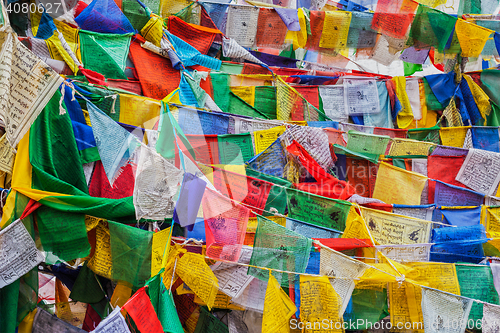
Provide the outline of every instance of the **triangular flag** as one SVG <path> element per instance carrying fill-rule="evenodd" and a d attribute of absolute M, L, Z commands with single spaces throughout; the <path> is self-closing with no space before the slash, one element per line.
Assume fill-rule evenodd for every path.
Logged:
<path fill-rule="evenodd" d="M 136 149 L 140 144 L 132 133 L 130 133 L 108 116 L 91 102 L 87 102 L 87 106 L 92 126 L 93 133 L 102 163 L 111 187 L 119 174 L 119 169 L 126 164 Z"/>
<path fill-rule="evenodd" d="M 266 67 L 268 66 L 253 55 L 247 50 L 238 44 L 234 39 L 230 38 L 223 38 L 223 53 L 224 57 L 235 58 L 242 58 L 251 62 L 259 64 Z"/>
<path fill-rule="evenodd" d="M 95 0 L 90 3 L 75 19 L 81 29 L 97 32 L 106 33 L 124 34 L 125 33 L 133 33 L 136 31 L 116 3 L 112 0 Z"/>

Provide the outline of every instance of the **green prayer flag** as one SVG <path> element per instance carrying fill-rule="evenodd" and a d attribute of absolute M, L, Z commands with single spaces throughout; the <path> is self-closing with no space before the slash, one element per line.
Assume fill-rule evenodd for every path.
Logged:
<path fill-rule="evenodd" d="M 412 24 L 409 36 L 415 46 L 422 48 L 431 46 L 436 48 L 441 52 L 443 52 L 450 37 L 454 30 L 456 18 L 452 16 L 432 8 L 420 4 Z"/>
<path fill-rule="evenodd" d="M 245 133 L 241 134 L 232 134 L 222 135 L 218 136 L 219 156 L 219 160 L 221 164 L 244 164 L 244 162 L 250 160 L 254 155 L 253 147 L 252 138 L 250 133 Z"/>
<path fill-rule="evenodd" d="M 127 80 L 127 77 L 124 73 L 132 34 L 107 34 L 80 30 L 79 34 L 82 53 L 82 61 L 85 68 L 90 69 L 104 75 L 106 78 Z"/>
<path fill-rule="evenodd" d="M 229 83 L 230 76 L 224 73 L 211 73 L 210 75 L 212 83 L 213 89 L 213 97 L 214 101 L 221 110 L 225 112 L 229 112 L 230 92 Z M 221 70 L 222 72 L 222 67 Z"/>
<path fill-rule="evenodd" d="M 260 112 L 231 91 L 229 93 L 229 99 L 228 112 L 233 114 L 252 117 L 256 118 L 269 119 L 266 115 Z"/>
<path fill-rule="evenodd" d="M 16 332 L 18 301 L 18 297 L 20 289 L 20 280 L 18 279 L 13 283 L 6 286 L 0 289 L 0 331 L 7 333 L 14 333 Z"/>
<path fill-rule="evenodd" d="M 41 242 L 44 250 L 47 253 L 46 258 L 46 262 L 52 264 L 65 261 L 69 261 L 74 259 L 87 257 L 90 253 L 91 248 L 88 241 L 84 214 L 71 213 L 58 211 L 52 208 L 46 206 L 42 206 L 36 210 L 37 223 Z"/>
<path fill-rule="evenodd" d="M 276 98 L 276 88 L 271 86 L 255 86 L 255 95 L 254 108 L 262 114 L 266 116 L 266 119 L 277 119 L 276 108 L 277 103 Z"/>
<path fill-rule="evenodd" d="M 351 206 L 349 202 L 320 196 L 294 189 L 286 188 L 289 214 L 289 217 L 295 219 L 308 223 L 341 231 L 345 230 L 347 217 Z"/>
<path fill-rule="evenodd" d="M 492 126 L 496 127 L 500 126 L 500 107 L 497 105 L 492 101 L 491 102 L 492 109 L 490 113 L 487 117 L 487 121 L 486 122 L 487 126 Z"/>
<path fill-rule="evenodd" d="M 160 123 L 158 130 L 159 133 L 158 138 L 156 145 L 156 151 L 166 159 L 174 158 L 178 148 L 176 144 L 176 138 L 180 139 L 191 155 L 194 160 L 195 156 L 194 150 L 175 119 L 170 112 L 168 105 L 162 102 L 161 110 Z"/>
<path fill-rule="evenodd" d="M 370 324 L 376 323 L 388 315 L 387 291 L 385 289 L 381 291 L 366 289 L 354 289 L 352 295 L 352 311 L 344 313 L 344 321 L 356 323 L 356 330 L 363 330 L 372 328 Z"/>
<path fill-rule="evenodd" d="M 312 240 L 261 216 L 257 216 L 258 224 L 255 236 L 252 255 L 250 261 L 250 265 L 270 268 L 285 271 L 304 273 L 306 269 L 312 244 Z M 287 287 L 294 284 L 295 276 L 275 271 L 273 275 L 282 286 Z M 263 281 L 267 281 L 269 277 L 269 271 L 257 268 L 249 267 L 248 273 Z M 288 280 L 290 276 L 292 281 Z"/>
<path fill-rule="evenodd" d="M 499 304 L 499 297 L 493 282 L 493 276 L 491 272 L 491 268 L 487 266 L 473 266 L 456 264 L 457 276 L 460 288 L 460 295 L 466 297 L 482 301 L 493 304 Z M 477 323 L 480 323 L 483 317 L 483 305 L 474 302 L 469 314 L 469 322 L 472 318 L 475 327 L 480 329 L 480 325 L 476 327 Z"/>
<path fill-rule="evenodd" d="M 128 19 L 132 25 L 135 30 L 141 31 L 142 29 L 150 19 L 150 15 L 146 11 L 136 0 L 122 0 L 122 4 L 121 9 L 124 14 Z M 142 0 L 143 3 L 151 10 L 155 13 L 159 13 L 159 7 L 160 1 L 156 0 Z"/>
<path fill-rule="evenodd" d="M 82 267 L 81 267 L 70 294 L 69 297 L 73 300 L 79 301 L 85 303 L 98 303 L 106 296 L 101 287 L 94 272 L 87 267 L 87 263 L 86 261 Z"/>
<path fill-rule="evenodd" d="M 440 102 L 437 99 L 429 85 L 427 80 L 424 76 L 423 80 L 426 103 L 426 104 L 429 110 L 435 110 L 442 111 L 444 108 Z"/>
<path fill-rule="evenodd" d="M 417 64 L 405 62 L 403 62 L 404 64 L 404 75 L 406 76 L 410 76 L 414 74 L 415 72 L 419 71 L 423 71 L 422 66 L 421 64 Z"/>
<path fill-rule="evenodd" d="M 194 333 L 229 333 L 228 327 L 216 317 L 209 312 L 205 307 L 200 307 L 200 313 L 199 317 Z"/>
<path fill-rule="evenodd" d="M 439 134 L 440 128 L 438 125 L 428 128 L 423 128 L 409 129 L 408 132 L 408 138 L 415 140 L 422 141 L 430 142 L 438 144 L 440 143 Z"/>
<path fill-rule="evenodd" d="M 149 279 L 151 270 L 151 249 L 153 232 L 151 232 L 116 222 L 108 221 L 110 236 L 112 263 L 112 276 L 114 280 L 122 280 L 130 283 L 137 287 L 143 286 L 145 282 Z"/>
<path fill-rule="evenodd" d="M 162 325 L 164 332 L 175 333 L 183 333 L 184 331 L 177 312 L 173 298 L 173 296 L 165 287 L 164 283 L 160 282 L 159 285 L 160 290 L 159 297 L 158 314 L 158 318 Z"/>

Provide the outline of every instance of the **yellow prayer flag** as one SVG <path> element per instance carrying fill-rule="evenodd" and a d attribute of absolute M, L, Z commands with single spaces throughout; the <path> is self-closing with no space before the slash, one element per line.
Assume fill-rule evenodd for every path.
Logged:
<path fill-rule="evenodd" d="M 149 98 L 125 94 L 119 94 L 120 111 L 119 122 L 138 127 L 148 129 L 152 129 L 153 127 L 159 119 L 160 115 L 161 105 L 160 101 Z"/>
<path fill-rule="evenodd" d="M 402 108 L 398 114 L 397 119 L 398 127 L 402 129 L 406 128 L 410 126 L 414 119 L 414 118 L 410 102 L 408 96 L 406 92 L 406 78 L 403 76 L 398 76 L 391 79 L 395 82 L 396 94 L 401 104 Z"/>
<path fill-rule="evenodd" d="M 401 283 L 393 283 L 389 283 L 388 296 L 391 308 L 390 313 L 391 323 L 396 327 L 406 327 L 413 327 L 413 332 L 424 333 L 423 328 L 423 317 L 420 303 L 421 301 L 421 287 L 412 284 L 407 282 Z"/>
<path fill-rule="evenodd" d="M 255 233 L 258 225 L 258 221 L 257 217 L 250 217 L 248 220 L 246 233 Z M 285 217 L 277 216 L 267 216 L 266 219 L 268 219 L 284 227 L 286 227 L 286 219 Z"/>
<path fill-rule="evenodd" d="M 154 276 L 160 272 L 162 265 L 164 255 L 167 255 L 166 251 L 167 243 L 169 242 L 171 229 L 170 227 L 163 230 L 154 233 L 152 239 L 152 246 L 151 269 L 151 276 Z"/>
<path fill-rule="evenodd" d="M 422 117 L 420 120 L 413 120 L 412 124 L 407 129 L 422 128 L 429 128 L 434 126 L 437 122 L 437 115 L 436 111 L 430 110 L 428 109 L 426 99 L 425 90 L 423 82 L 419 82 L 420 100 L 420 106 Z"/>
<path fill-rule="evenodd" d="M 383 245 L 406 244 L 412 244 L 427 243 L 429 240 L 431 227 L 431 223 L 429 221 L 411 217 L 396 214 L 378 210 L 361 207 L 361 211 L 369 231 L 374 240 L 379 244 Z"/>
<path fill-rule="evenodd" d="M 75 62 L 76 58 L 76 54 L 71 49 L 70 52 L 73 52 L 73 58 L 63 46 L 59 33 L 56 31 L 51 37 L 46 40 L 46 43 L 50 53 L 52 59 L 64 61 L 68 66 L 75 74 L 78 72 L 80 63 Z"/>
<path fill-rule="evenodd" d="M 18 329 L 18 333 L 32 333 L 33 323 L 35 315 L 37 311 L 37 309 L 36 307 L 33 311 L 29 312 L 19 325 Z"/>
<path fill-rule="evenodd" d="M 396 277 L 398 276 L 393 267 L 392 267 L 387 263 L 372 263 L 370 268 L 368 268 L 360 278 L 359 280 L 355 281 L 356 285 L 356 289 L 372 289 L 381 290 L 387 287 L 387 283 L 396 282 Z"/>
<path fill-rule="evenodd" d="M 0 171 L 12 174 L 12 170 L 14 163 L 15 155 L 14 150 L 10 145 L 7 139 L 7 135 L 5 132 L 2 137 L 0 139 L 0 156 L 2 157 L 0 161 Z"/>
<path fill-rule="evenodd" d="M 414 270 L 407 274 L 409 278 L 419 283 L 424 285 L 428 284 L 429 287 L 437 289 L 457 295 L 460 295 L 460 288 L 456 270 L 455 264 L 451 263 L 425 262 L 408 263 L 408 265 Z"/>
<path fill-rule="evenodd" d="M 85 215 L 85 223 L 87 232 L 97 227 L 100 222 L 105 222 L 105 220 L 103 219 L 87 215 Z"/>
<path fill-rule="evenodd" d="M 80 63 L 82 62 L 81 55 L 81 51 L 79 35 L 79 28 L 74 28 L 62 21 L 58 20 L 54 20 L 54 23 L 59 32 L 62 33 L 65 40 L 77 58 Z"/>
<path fill-rule="evenodd" d="M 57 60 L 64 61 L 74 73 L 78 72 L 78 65 L 81 64 L 81 57 L 80 44 L 78 30 L 63 22 L 58 20 L 53 20 L 57 30 L 46 42 L 51 58 Z M 30 13 L 32 33 L 36 37 L 38 30 L 42 13 L 37 11 L 34 11 Z M 75 58 L 74 59 L 62 45 L 58 34 L 61 33 L 64 40 Z"/>
<path fill-rule="evenodd" d="M 164 256 L 165 265 L 164 267 L 165 269 L 163 273 L 162 280 L 167 290 L 170 290 L 171 286 L 173 283 L 172 278 L 175 282 L 176 277 L 174 275 L 174 267 L 176 267 L 176 259 L 178 262 L 178 256 L 182 253 L 186 253 L 186 250 L 179 245 L 175 244 L 168 248 L 169 252 L 165 254 L 166 258 Z"/>
<path fill-rule="evenodd" d="M 364 220 L 357 212 L 353 205 L 350 209 L 348 216 L 346 220 L 346 227 L 342 235 L 342 238 L 368 239 L 372 240 L 372 244 L 374 241 L 368 230 Z"/>
<path fill-rule="evenodd" d="M 231 91 L 232 92 L 243 100 L 247 103 L 253 107 L 255 103 L 255 86 L 239 86 L 237 87 L 230 87 Z"/>
<path fill-rule="evenodd" d="M 118 281 L 110 300 L 110 304 L 114 307 L 118 306 L 121 308 L 128 301 L 132 294 L 132 284 L 129 283 L 125 281 Z"/>
<path fill-rule="evenodd" d="M 269 272 L 269 278 L 265 296 L 264 309 L 262 323 L 262 333 L 288 333 L 290 328 L 289 325 L 289 320 L 291 317 L 297 310 L 294 303 L 282 289 L 276 278 Z"/>
<path fill-rule="evenodd" d="M 231 304 L 231 302 L 232 298 L 229 296 L 220 291 L 219 291 L 215 297 L 215 301 L 213 307 L 218 309 L 222 309 L 237 310 L 241 311 L 245 310 L 245 309 L 235 304 Z M 201 300 L 202 299 L 197 296 L 196 295 L 193 301 L 195 303 L 206 307 L 206 303 Z"/>
<path fill-rule="evenodd" d="M 214 175 L 213 168 L 211 167 L 198 162 L 197 165 L 200 170 L 204 175 L 210 182 L 213 186 L 214 182 Z M 239 173 L 237 171 L 229 170 L 230 171 L 236 172 Z M 220 165 L 216 165 L 214 166 L 218 166 Z M 246 174 L 246 172 L 243 173 Z"/>
<path fill-rule="evenodd" d="M 392 282 L 394 283 L 389 283 L 388 296 L 390 303 L 391 322 L 393 326 L 403 323 L 414 323 L 413 327 L 416 332 L 424 332 L 423 325 L 417 325 L 424 322 L 421 310 L 421 299 L 422 301 L 421 287 L 406 282 L 401 284 Z M 407 277 L 413 279 L 416 283 L 458 295 L 460 295 L 460 289 L 456 272 L 455 264 L 422 262 L 408 264 L 412 269 L 407 275 Z"/>
<path fill-rule="evenodd" d="M 107 222 L 103 221 L 97 225 L 96 230 L 96 242 L 95 251 L 93 256 L 88 262 L 88 266 L 93 272 L 106 278 L 111 279 L 112 277 L 112 255 L 111 250 L 110 235 L 109 230 L 107 226 Z"/>
<path fill-rule="evenodd" d="M 306 20 L 303 9 L 299 8 L 297 12 L 299 20 L 300 30 L 301 31 L 292 31 L 288 30 L 285 39 L 285 41 L 292 41 L 293 47 L 295 51 L 298 48 L 303 48 L 306 46 L 307 40 L 307 31 Z"/>
<path fill-rule="evenodd" d="M 214 166 L 218 168 L 245 176 L 246 176 L 246 170 L 244 165 L 223 164 L 214 164 Z M 213 168 L 212 170 L 212 179 L 213 177 Z"/>
<path fill-rule="evenodd" d="M 386 203 L 391 204 L 414 205 L 420 205 L 421 194 L 427 180 L 427 177 L 415 172 L 404 170 L 381 161 L 378 171 L 373 194 L 373 198 L 381 200 Z"/>
<path fill-rule="evenodd" d="M 462 19 L 458 18 L 456 23 L 455 28 L 462 52 L 462 57 L 479 57 L 484 47 L 486 42 L 494 31 L 480 26 L 466 21 Z"/>
<path fill-rule="evenodd" d="M 158 47 L 161 47 L 161 41 L 163 34 L 163 20 L 154 14 L 146 24 L 141 30 L 141 34 L 145 39 L 153 44 Z"/>
<path fill-rule="evenodd" d="M 300 313 L 300 318 L 304 325 L 304 332 L 308 333 L 317 332 L 326 332 L 330 333 L 339 332 L 344 332 L 342 325 L 343 321 L 340 311 L 342 307 L 342 299 L 334 289 L 331 284 L 327 276 L 308 276 L 300 275 L 300 292 L 301 296 Z M 327 325 L 323 326 L 325 322 Z"/>
<path fill-rule="evenodd" d="M 172 15 L 174 15 L 192 4 L 193 3 L 187 0 L 161 0 L 160 3 L 161 15 L 163 18 L 167 18 Z"/>
<path fill-rule="evenodd" d="M 194 292 L 188 288 L 185 284 L 186 283 L 182 283 L 175 291 L 177 294 L 177 295 L 194 294 Z"/>
<path fill-rule="evenodd" d="M 451 127 L 441 128 L 439 132 L 442 144 L 446 146 L 450 146 L 455 147 L 462 148 L 464 144 L 465 139 L 467 132 L 471 127 L 469 126 L 463 126 L 459 127 Z"/>
<path fill-rule="evenodd" d="M 398 263 L 390 259 L 385 256 L 380 252 L 378 252 L 379 263 L 371 264 L 372 267 L 367 269 L 364 273 L 360 278 L 360 281 L 356 283 L 356 288 L 364 289 L 368 289 L 372 286 L 384 286 L 388 283 L 393 282 L 397 282 L 397 279 L 408 275 L 412 272 L 413 268 L 409 266 Z"/>
<path fill-rule="evenodd" d="M 431 147 L 436 146 L 436 144 L 422 141 L 407 139 L 397 138 L 392 139 L 392 144 L 389 153 L 390 156 L 400 156 L 411 155 L 415 156 L 420 155 L 427 156 Z"/>
<path fill-rule="evenodd" d="M 450 101 L 448 106 L 444 109 L 443 114 L 448 123 L 448 127 L 459 127 L 463 126 L 463 121 L 459 111 L 456 106 L 455 100 L 452 98 Z"/>
<path fill-rule="evenodd" d="M 485 225 L 486 231 L 491 232 L 500 232 L 500 207 L 486 207 L 485 205 L 484 212 L 482 211 L 481 221 L 485 221 Z"/>
<path fill-rule="evenodd" d="M 352 14 L 351 12 L 339 11 L 326 11 L 323 26 L 323 28 L 320 41 L 319 46 L 323 48 L 340 49 L 346 48 L 347 40 Z"/>
<path fill-rule="evenodd" d="M 481 213 L 481 220 L 485 226 L 487 233 L 488 238 L 494 238 L 490 240 L 485 244 L 483 246 L 485 250 L 485 254 L 495 256 L 499 255 L 500 247 L 500 207 L 491 207 L 483 206 Z"/>
<path fill-rule="evenodd" d="M 255 147 L 255 154 L 258 154 L 267 149 L 270 145 L 276 141 L 278 137 L 284 133 L 286 129 L 284 126 L 279 126 L 270 129 L 257 131 L 253 132 Z"/>
<path fill-rule="evenodd" d="M 207 306 L 210 310 L 214 306 L 219 287 L 217 278 L 205 261 L 204 257 L 199 254 L 187 252 L 178 260 L 177 264 L 176 273 L 184 282 Z"/>
<path fill-rule="evenodd" d="M 57 317 L 69 323 L 71 323 L 73 319 L 73 315 L 72 310 L 69 303 L 69 296 L 70 292 L 68 288 L 62 284 L 61 280 L 56 277 L 55 290 L 55 313 Z"/>
<path fill-rule="evenodd" d="M 414 0 L 417 2 L 424 5 L 434 8 L 440 5 L 446 4 L 446 0 Z"/>
<path fill-rule="evenodd" d="M 474 82 L 474 81 L 469 75 L 463 74 L 462 77 L 466 79 L 468 84 L 470 88 L 475 102 L 483 118 L 486 119 L 486 116 L 490 115 L 491 111 L 491 107 L 490 100 L 489 96 L 485 93 L 481 87 Z"/>

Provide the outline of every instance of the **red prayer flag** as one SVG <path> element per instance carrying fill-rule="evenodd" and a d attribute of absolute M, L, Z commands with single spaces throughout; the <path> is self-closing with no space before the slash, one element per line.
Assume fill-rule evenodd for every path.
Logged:
<path fill-rule="evenodd" d="M 173 68 L 170 60 L 155 54 L 141 47 L 139 40 L 141 40 L 138 37 L 130 46 L 130 56 L 135 66 L 139 80 L 141 84 L 144 96 L 156 99 L 161 100 L 178 87 L 180 83 L 180 71 Z"/>
<path fill-rule="evenodd" d="M 439 180 L 448 184 L 449 184 L 465 188 L 467 188 L 465 185 L 455 180 L 456 177 L 462 165 L 465 160 L 466 156 L 436 156 L 432 155 L 428 157 L 428 164 L 427 168 L 428 172 L 428 177 L 431 179 Z M 435 183 L 436 182 L 430 181 L 428 185 L 428 193 L 429 203 L 434 203 Z"/>
<path fill-rule="evenodd" d="M 163 333 L 163 329 L 155 311 L 148 295 L 146 294 L 145 287 L 142 287 L 124 304 L 123 309 L 125 309 L 130 317 L 133 319 L 135 324 L 141 333 Z"/>
<path fill-rule="evenodd" d="M 367 239 L 341 238 L 330 238 L 326 239 L 322 238 L 313 238 L 314 240 L 318 240 L 321 244 L 330 248 L 337 251 L 352 250 L 350 249 L 369 247 L 373 247 L 371 240 Z M 317 249 L 321 250 L 321 248 L 317 243 L 313 243 Z"/>
<path fill-rule="evenodd" d="M 195 48 L 202 54 L 207 54 L 211 46 L 215 39 L 216 33 L 205 31 L 207 30 L 197 29 L 194 24 L 189 24 L 183 21 L 179 18 L 175 16 L 170 16 L 168 20 L 168 28 L 169 32 L 178 37 Z M 203 28 L 202 25 L 198 27 Z"/>
<path fill-rule="evenodd" d="M 409 27 L 413 20 L 418 3 L 411 0 L 378 0 L 375 13 L 374 14 L 372 22 L 372 29 L 377 31 L 387 36 L 400 39 L 404 38 Z"/>
<path fill-rule="evenodd" d="M 113 199 L 120 199 L 132 196 L 134 191 L 135 179 L 131 163 L 120 169 L 120 174 L 115 181 L 112 187 L 110 184 L 101 161 L 97 161 L 93 173 L 89 188 L 89 194 L 94 197 L 108 198 Z"/>

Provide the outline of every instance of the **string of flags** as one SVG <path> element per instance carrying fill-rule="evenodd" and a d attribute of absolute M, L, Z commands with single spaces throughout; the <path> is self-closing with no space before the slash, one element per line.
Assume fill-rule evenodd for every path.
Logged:
<path fill-rule="evenodd" d="M 0 332 L 128 332 L 132 333 L 187 332 L 376 332 L 499 332 L 500 322 L 500 96 L 498 0 L 465 1 L 427 0 L 264 0 L 260 1 L 118 0 L 84 0 L 67 3 L 20 1 L 2 3 L 0 42 Z"/>

